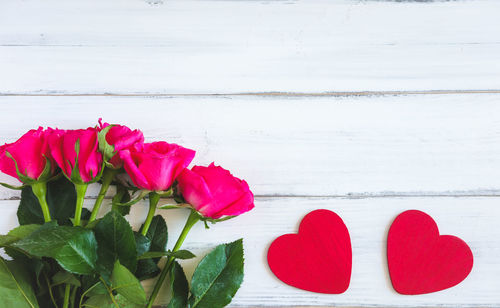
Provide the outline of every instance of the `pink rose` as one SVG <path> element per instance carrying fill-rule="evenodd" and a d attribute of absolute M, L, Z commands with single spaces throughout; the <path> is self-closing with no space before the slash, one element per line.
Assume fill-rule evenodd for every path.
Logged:
<path fill-rule="evenodd" d="M 53 174 L 55 167 L 50 154 L 47 140 L 48 135 L 46 130 L 45 132 L 41 126 L 36 130 L 31 130 L 26 133 L 14 143 L 6 144 L 0 147 L 0 170 L 5 173 L 20 180 L 16 170 L 16 163 L 21 174 L 34 180 L 47 180 Z M 46 167 L 47 163 L 51 164 L 46 174 L 43 174 L 43 179 L 41 177 L 43 172 Z M 8 152 L 12 158 L 8 156 Z"/>
<path fill-rule="evenodd" d="M 187 167 L 194 157 L 195 151 L 185 148 L 175 144 L 171 144 L 164 142 L 152 142 L 154 143 L 137 144 L 133 150 L 127 149 L 120 151 L 119 154 L 124 163 L 124 167 L 134 184 L 140 189 L 152 191 L 165 191 L 169 189 L 179 174 Z"/>
<path fill-rule="evenodd" d="M 103 162 L 102 155 L 98 150 L 98 130 L 95 128 L 89 128 L 85 129 L 71 130 L 50 129 L 49 143 L 51 154 L 54 159 L 67 177 L 71 179 L 73 171 L 76 166 L 76 161 L 78 157 L 78 169 L 75 174 L 79 175 L 80 179 L 83 183 L 88 183 L 94 181 L 101 171 Z M 79 146 L 78 154 L 75 147 L 78 140 Z"/>
<path fill-rule="evenodd" d="M 227 170 L 212 163 L 207 167 L 199 166 L 195 166 L 190 170 L 186 169 L 178 178 L 178 187 L 180 192 L 186 201 L 205 217 L 216 219 L 226 215 L 233 216 L 239 215 L 250 210 L 254 207 L 254 197 L 246 182 L 235 177 Z"/>
<path fill-rule="evenodd" d="M 113 125 L 106 134 L 105 139 L 108 144 L 114 146 L 114 151 L 116 154 L 108 161 L 116 168 L 120 168 L 123 166 L 123 162 L 120 158 L 117 152 L 127 149 L 132 148 L 136 144 L 144 144 L 144 138 L 143 133 L 139 130 L 132 130 L 126 126 L 120 125 Z M 102 124 L 99 118 L 100 131 L 105 128 L 110 125 L 107 123 Z"/>

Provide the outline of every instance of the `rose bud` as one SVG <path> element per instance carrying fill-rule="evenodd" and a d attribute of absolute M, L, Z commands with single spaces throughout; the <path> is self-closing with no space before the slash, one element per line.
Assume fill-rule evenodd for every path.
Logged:
<path fill-rule="evenodd" d="M 254 208 L 254 197 L 246 182 L 235 177 L 227 170 L 212 163 L 208 167 L 200 166 L 194 166 L 191 170 L 185 169 L 178 178 L 178 189 L 186 201 L 197 211 L 205 217 L 217 219 L 223 216 L 236 216 L 246 212 Z"/>
<path fill-rule="evenodd" d="M 51 158 L 47 140 L 47 133 L 41 126 L 36 130 L 32 129 L 26 133 L 14 143 L 6 144 L 0 147 L 0 170 L 5 173 L 23 182 L 47 181 L 53 174 L 56 167 Z"/>
<path fill-rule="evenodd" d="M 110 147 L 109 157 L 105 157 L 108 163 L 112 165 L 111 167 L 117 169 L 123 167 L 123 161 L 119 158 L 118 152 L 123 150 L 132 148 L 136 144 L 144 144 L 144 138 L 143 133 L 139 130 L 132 130 L 126 126 L 120 125 L 111 125 L 107 123 L 102 124 L 99 118 L 99 129 L 105 136 L 104 140 L 106 144 L 100 144 L 101 149 L 111 146 Z M 106 148 L 103 152 L 107 154 Z"/>
<path fill-rule="evenodd" d="M 176 144 L 171 144 L 161 141 L 160 142 L 146 143 L 142 145 L 138 144 L 132 149 L 123 150 L 119 152 L 120 156 L 124 163 L 124 167 L 134 184 L 139 188 L 143 190 L 154 191 L 159 192 L 168 190 L 178 176 L 190 163 L 194 157 L 195 151 L 183 147 Z"/>
<path fill-rule="evenodd" d="M 98 130 L 95 128 L 86 128 L 88 129 L 68 130 L 52 129 L 49 138 L 49 143 L 51 154 L 54 159 L 62 170 L 66 177 L 70 179 L 73 183 L 81 184 L 94 182 L 98 180 L 101 173 L 103 162 L 102 155 L 98 149 Z"/>

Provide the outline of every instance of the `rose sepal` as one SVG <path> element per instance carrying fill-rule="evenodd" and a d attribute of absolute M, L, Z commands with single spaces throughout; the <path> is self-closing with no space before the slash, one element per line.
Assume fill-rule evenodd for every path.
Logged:
<path fill-rule="evenodd" d="M 140 192 L 138 196 L 130 201 L 125 203 L 116 203 L 116 205 L 121 206 L 131 206 L 135 204 L 141 200 L 145 197 L 150 193 L 153 191 L 146 190 L 140 190 Z M 171 187 L 169 190 L 163 191 L 154 191 L 154 192 L 162 198 L 172 197 L 173 193 L 173 189 Z"/>
<path fill-rule="evenodd" d="M 106 136 L 110 129 L 117 125 L 111 124 L 102 129 L 98 134 L 98 143 L 99 151 L 102 153 L 105 166 L 112 169 L 119 169 L 109 162 L 109 160 L 118 153 L 115 150 L 115 146 L 108 143 L 106 139 Z"/>
<path fill-rule="evenodd" d="M 189 208 L 190 206 L 189 204 L 185 203 L 181 203 L 179 204 L 166 204 L 159 207 L 159 209 L 166 209 L 164 210 L 174 209 Z"/>
<path fill-rule="evenodd" d="M 16 171 L 18 178 L 24 185 L 20 186 L 20 188 L 11 188 L 14 189 L 21 189 L 26 185 L 30 185 L 41 182 L 46 182 L 51 179 L 52 175 L 51 168 L 51 163 L 49 159 L 44 155 L 42 156 L 45 158 L 46 162 L 45 166 L 42 172 L 38 178 L 39 179 L 34 179 L 30 177 L 23 174 L 19 169 L 17 162 L 13 157 L 7 150 L 4 154 L 11 159 L 12 159 L 15 165 Z M 16 187 L 11 185 L 2 183 L 3 186 L 10 188 L 9 186 Z"/>
<path fill-rule="evenodd" d="M 208 224 L 209 223 L 214 224 L 220 222 L 229 220 L 234 218 L 238 216 L 239 215 L 231 216 L 227 216 L 220 218 L 215 219 L 213 218 L 203 216 L 201 213 L 193 209 L 193 211 L 197 213 L 199 216 L 199 220 L 203 222 L 205 226 L 206 230 L 210 228 Z"/>
<path fill-rule="evenodd" d="M 115 203 L 115 205 L 120 206 L 131 206 L 137 203 L 146 197 L 152 191 L 144 190 L 140 190 L 140 192 L 138 196 L 130 201 L 125 203 Z"/>
<path fill-rule="evenodd" d="M 186 203 L 180 203 L 178 204 L 167 204 L 159 207 L 159 209 L 163 209 L 167 210 L 172 209 L 186 209 L 186 208 L 192 211 L 193 215 L 197 215 L 198 220 L 203 221 L 206 229 L 209 229 L 208 223 L 214 224 L 220 222 L 229 220 L 234 218 L 238 216 L 239 215 L 229 216 L 223 216 L 225 217 L 215 219 L 213 218 L 203 216 L 203 214 L 196 210 L 190 204 Z"/>
<path fill-rule="evenodd" d="M 165 191 L 155 191 L 155 193 L 156 193 L 162 198 L 167 198 L 172 196 L 174 192 L 173 188 L 171 188 Z"/>
<path fill-rule="evenodd" d="M 21 190 L 27 185 L 16 186 L 9 184 L 1 182 L 0 181 L 0 185 L 7 188 L 14 190 Z"/>
<path fill-rule="evenodd" d="M 78 159 L 79 159 L 80 143 L 79 139 L 78 139 L 75 144 L 75 151 L 76 155 L 75 160 L 75 164 L 71 172 L 71 176 L 69 177 L 65 176 L 73 183 L 78 185 L 91 184 L 96 182 L 99 181 L 102 176 L 104 169 L 104 159 L 99 172 L 94 178 L 92 172 L 90 172 L 90 175 L 93 179 L 87 182 L 84 182 L 80 175 Z"/>

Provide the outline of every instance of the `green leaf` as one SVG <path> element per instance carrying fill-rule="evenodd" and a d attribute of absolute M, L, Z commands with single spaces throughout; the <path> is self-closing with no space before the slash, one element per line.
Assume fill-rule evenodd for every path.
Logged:
<path fill-rule="evenodd" d="M 154 277 L 159 274 L 160 270 L 156 263 L 150 259 L 143 260 L 138 260 L 137 267 L 135 274 L 139 280 L 143 280 L 148 279 Z M 151 245 L 151 241 L 148 237 L 144 236 L 138 232 L 134 232 L 135 238 L 136 239 L 137 255 L 140 256 L 144 254 L 145 252 L 149 251 Z"/>
<path fill-rule="evenodd" d="M 8 235 L 13 236 L 20 239 L 27 237 L 29 235 L 40 228 L 42 226 L 39 224 L 29 224 L 27 225 L 22 225 L 17 227 L 13 229 L 8 232 Z"/>
<path fill-rule="evenodd" d="M 151 244 L 151 240 L 147 237 L 142 235 L 141 233 L 137 232 L 134 231 L 134 234 L 136 245 L 137 256 L 140 256 L 146 252 L 149 251 Z"/>
<path fill-rule="evenodd" d="M 7 235 L 16 237 L 16 240 L 4 247 L 6 254 L 12 258 L 16 260 L 21 261 L 25 263 L 32 262 L 31 256 L 27 253 L 23 251 L 13 247 L 13 243 L 18 241 L 23 238 L 24 238 L 33 233 L 34 226 L 38 226 L 35 231 L 52 226 L 57 226 L 57 221 L 52 221 L 46 223 L 42 225 L 34 225 L 36 224 L 29 225 L 23 225 L 11 230 Z M 30 227 L 24 227 L 28 226 Z"/>
<path fill-rule="evenodd" d="M 56 259 L 60 266 L 67 271 L 78 274 L 93 274 L 95 269 L 97 256 L 97 243 L 92 231 L 81 227 L 56 226 L 52 225 L 46 226 L 44 225 L 34 232 L 25 238 L 11 245 L 34 256 L 41 257 L 50 257 Z"/>
<path fill-rule="evenodd" d="M 168 232 L 166 223 L 164 219 L 161 215 L 156 215 L 152 220 L 151 224 L 146 235 L 151 241 L 150 251 L 156 251 L 163 252 L 166 250 L 166 246 L 168 238 Z M 141 226 L 141 230 L 142 228 L 144 226 Z"/>
<path fill-rule="evenodd" d="M 177 259 L 183 259 L 181 260 L 191 259 L 196 257 L 193 253 L 187 250 L 178 250 L 180 251 L 173 252 L 169 251 L 165 252 L 147 252 L 140 256 L 138 259 L 143 260 L 141 259 L 145 259 L 156 258 L 166 256 L 172 256 Z"/>
<path fill-rule="evenodd" d="M 46 281 L 42 281 L 41 281 L 40 277 L 44 270 L 50 267 L 49 262 L 48 260 L 38 259 L 28 259 L 30 260 L 25 260 L 29 262 L 30 263 L 25 263 L 23 264 L 33 272 L 34 272 L 36 281 L 38 287 L 44 286 L 45 288 L 44 282 L 46 283 Z"/>
<path fill-rule="evenodd" d="M 203 258 L 197 267 L 193 275 L 191 282 L 191 295 L 189 302 L 191 308 L 212 308 L 223 307 L 229 304 L 242 283 L 243 277 L 243 251 L 242 238 L 234 242 L 217 246 L 213 251 Z"/>
<path fill-rule="evenodd" d="M 108 294 L 101 294 L 99 295 L 95 295 L 89 298 L 81 307 L 94 308 L 117 308 Z M 138 304 L 132 303 L 123 296 L 119 294 L 114 297 L 118 307 L 123 308 L 143 308 L 143 306 Z"/>
<path fill-rule="evenodd" d="M 0 235 L 0 247 L 10 246 L 9 245 L 27 236 L 32 233 L 36 230 L 40 228 L 40 225 L 34 224 L 30 224 L 28 225 L 22 225 L 15 228 L 9 231 L 8 235 Z M 8 255 L 14 259 L 20 257 L 20 253 L 8 247 L 6 247 L 5 250 Z"/>
<path fill-rule="evenodd" d="M 91 297 L 97 295 L 108 294 L 109 292 L 106 286 L 99 280 L 93 284 L 89 286 L 89 284 L 90 280 L 85 281 L 85 278 L 89 278 L 91 276 L 84 276 L 82 280 L 83 289 L 87 290 L 84 293 L 86 294 L 83 296 Z M 97 277 L 93 277 L 91 278 L 95 278 Z M 94 281 L 94 279 L 91 280 Z"/>
<path fill-rule="evenodd" d="M 137 255 L 135 237 L 132 229 L 128 222 L 119 212 L 112 210 L 99 221 L 94 228 L 94 232 L 98 243 L 98 269 L 102 276 L 106 279 L 110 277 L 116 260 L 120 260 L 120 263 L 133 272 L 136 270 L 137 262 Z"/>
<path fill-rule="evenodd" d="M 165 252 L 168 237 L 168 233 L 167 226 L 164 219 L 161 215 L 156 215 L 153 219 L 146 235 L 150 242 L 150 246 L 147 251 Z M 157 264 L 161 258 L 157 257 L 151 259 L 145 259 L 139 260 L 137 265 L 137 269 L 135 273 L 137 277 L 141 280 L 148 279 L 154 277 L 159 274 L 160 270 Z"/>
<path fill-rule="evenodd" d="M 170 284 L 169 286 L 172 297 L 167 307 L 168 308 L 187 308 L 188 299 L 189 287 L 186 277 L 182 268 L 178 262 L 174 261 L 172 269 L 170 273 Z"/>
<path fill-rule="evenodd" d="M 16 261 L 6 261 L 0 257 L 0 307 L 33 308 L 38 308 L 39 306 L 36 299 L 35 294 L 31 286 L 31 283 L 26 272 L 24 271 L 23 267 L 16 263 Z"/>
<path fill-rule="evenodd" d="M 152 278 L 156 276 L 160 273 L 160 269 L 156 263 L 151 259 L 145 259 L 141 260 L 138 260 L 137 267 L 135 273 L 136 276 L 140 281 Z"/>
<path fill-rule="evenodd" d="M 72 274 L 68 272 L 64 271 L 60 271 L 55 274 L 52 278 L 52 285 L 54 286 L 62 284 L 70 284 L 75 286 L 80 287 L 81 285 L 80 281 Z"/>
<path fill-rule="evenodd" d="M 73 184 L 63 176 L 53 181 L 49 181 L 47 184 L 47 202 L 52 219 L 55 219 L 61 225 L 71 225 L 69 219 L 74 216 L 76 200 L 76 192 Z M 35 195 L 34 195 L 30 186 L 26 186 L 22 189 L 21 196 L 21 201 L 17 213 L 19 224 L 23 225 L 30 224 L 43 224 L 44 222 L 43 214 L 38 200 Z"/>
<path fill-rule="evenodd" d="M 6 234 L 8 235 L 0 235 L 0 247 L 4 247 L 9 245 L 19 240 L 19 238 L 11 235 Z"/>
<path fill-rule="evenodd" d="M 177 259 L 188 260 L 186 259 L 191 259 L 197 257 L 193 253 L 187 250 L 179 250 L 175 252 L 170 252 L 170 256 L 172 256 Z"/>
<path fill-rule="evenodd" d="M 129 301 L 136 304 L 142 305 L 146 305 L 146 295 L 142 286 L 139 281 L 125 266 L 121 265 L 119 261 L 116 261 L 111 278 L 112 286 L 114 291 L 121 295 Z"/>
<path fill-rule="evenodd" d="M 44 270 L 46 271 L 51 268 L 50 264 L 51 262 L 58 267 L 55 260 L 51 259 L 32 258 L 30 255 L 25 252 L 16 248 L 8 247 L 4 247 L 6 254 L 16 261 L 17 264 L 27 271 L 34 274 L 34 281 L 39 289 L 36 289 L 37 297 L 47 289 L 46 282 L 41 275 Z M 42 307 L 44 306 L 39 299 L 39 302 Z"/>

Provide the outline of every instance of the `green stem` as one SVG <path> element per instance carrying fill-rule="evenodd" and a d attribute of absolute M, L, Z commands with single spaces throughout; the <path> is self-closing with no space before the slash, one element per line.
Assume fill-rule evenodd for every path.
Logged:
<path fill-rule="evenodd" d="M 99 194 L 98 195 L 93 208 L 91 215 L 89 219 L 89 223 L 95 220 L 98 214 L 99 210 L 111 183 L 118 170 L 119 169 L 116 169 L 106 168 L 103 173 L 102 179 L 102 183 Z"/>
<path fill-rule="evenodd" d="M 58 306 L 56 302 L 52 291 L 52 287 L 50 283 L 46 274 L 45 273 L 43 274 L 48 287 L 49 295 L 55 308 L 58 308 Z"/>
<path fill-rule="evenodd" d="M 88 184 L 73 184 L 75 185 L 76 193 L 76 204 L 74 220 L 74 226 L 80 226 L 81 224 L 81 217 L 83 206 L 85 194 L 88 186 Z"/>
<path fill-rule="evenodd" d="M 151 308 L 168 273 L 169 273 L 175 258 L 171 256 L 168 259 L 164 267 L 161 272 L 150 297 L 146 308 Z M 191 229 L 199 220 L 199 215 L 195 211 L 191 211 L 191 213 L 188 218 L 184 227 L 172 251 L 173 252 L 178 251 L 181 247 L 188 234 Z"/>
<path fill-rule="evenodd" d="M 71 307 L 74 307 L 75 305 L 76 294 L 77 290 L 77 286 L 75 286 L 72 291 L 71 294 L 70 301 Z"/>
<path fill-rule="evenodd" d="M 68 308 L 69 304 L 69 300 L 70 294 L 71 285 L 70 284 L 66 284 L 65 288 L 64 297 L 63 308 Z"/>
<path fill-rule="evenodd" d="M 47 222 L 51 221 L 50 213 L 49 210 L 48 205 L 46 200 L 47 188 L 46 182 L 38 182 L 31 185 L 32 189 L 33 192 L 38 199 L 39 202 L 41 207 L 44 218 L 44 221 Z"/>
<path fill-rule="evenodd" d="M 158 193 L 154 192 L 150 192 L 149 195 L 149 210 L 141 232 L 142 236 L 146 236 L 147 233 L 155 213 L 157 205 L 160 199 L 160 195 Z"/>

